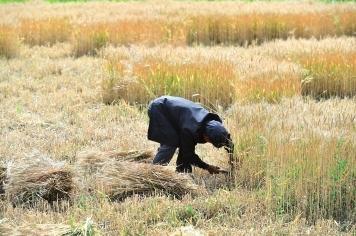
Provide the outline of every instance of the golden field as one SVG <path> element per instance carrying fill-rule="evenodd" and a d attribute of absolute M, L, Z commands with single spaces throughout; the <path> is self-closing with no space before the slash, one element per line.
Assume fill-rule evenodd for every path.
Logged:
<path fill-rule="evenodd" d="M 0 234 L 10 233 L 9 228 L 15 228 L 24 235 L 43 233 L 43 228 L 53 235 L 71 232 L 74 236 L 77 229 L 93 227 L 95 232 L 80 230 L 84 235 L 160 235 L 181 234 L 183 226 L 191 225 L 205 235 L 273 235 L 278 234 L 353 235 L 355 231 L 356 133 L 356 25 L 356 3 L 327 4 L 318 2 L 214 2 L 142 1 L 123 3 L 100 2 L 57 4 L 38 2 L 0 5 L 0 135 L 0 165 L 32 157 L 36 152 L 75 167 L 80 152 L 94 150 L 156 150 L 158 145 L 146 139 L 148 121 L 146 106 L 150 100 L 163 94 L 180 95 L 200 103 L 221 115 L 235 142 L 237 169 L 232 190 L 224 176 L 213 176 L 195 168 L 192 180 L 207 190 L 195 196 L 187 195 L 182 200 L 160 194 L 146 197 L 134 196 L 121 201 L 113 200 L 102 192 L 84 192 L 76 188 L 71 199 L 52 206 L 22 207 L 14 206 L 9 199 L 2 198 L 0 185 Z M 198 146 L 197 153 L 209 163 L 228 168 L 228 158 L 226 153 L 207 144 Z"/>

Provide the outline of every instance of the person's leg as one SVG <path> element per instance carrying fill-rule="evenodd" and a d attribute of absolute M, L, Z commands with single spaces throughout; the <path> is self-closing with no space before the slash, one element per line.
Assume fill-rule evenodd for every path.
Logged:
<path fill-rule="evenodd" d="M 189 161 L 190 160 L 185 160 L 185 159 L 179 152 L 177 159 L 176 166 L 176 170 L 177 172 L 192 173 L 192 167 Z"/>
<path fill-rule="evenodd" d="M 161 144 L 155 157 L 153 161 L 153 164 L 164 165 L 168 165 L 168 164 L 171 160 L 176 150 L 176 147 L 173 147 Z"/>

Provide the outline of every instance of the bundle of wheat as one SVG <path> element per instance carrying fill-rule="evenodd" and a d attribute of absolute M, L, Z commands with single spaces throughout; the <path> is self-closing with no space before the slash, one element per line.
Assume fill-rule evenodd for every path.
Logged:
<path fill-rule="evenodd" d="M 87 173 L 92 173 L 102 168 L 106 161 L 111 160 L 123 161 L 146 162 L 150 162 L 153 158 L 153 154 L 151 151 L 139 150 L 122 151 L 120 150 L 114 150 L 110 151 L 103 152 L 99 151 L 91 151 L 79 153 L 77 157 L 77 166 L 80 170 L 78 171 L 83 171 Z"/>
<path fill-rule="evenodd" d="M 45 200 L 51 203 L 65 199 L 69 199 L 74 186 L 73 181 L 73 171 L 63 162 L 58 162 L 42 156 L 31 156 L 33 157 L 24 159 L 15 163 L 8 163 L 6 177 L 6 182 L 4 186 L 6 198 L 10 200 L 15 205 L 31 205 L 41 200 Z"/>
<path fill-rule="evenodd" d="M 184 195 L 189 193 L 195 195 L 202 191 L 193 182 L 193 181 L 189 175 L 177 173 L 174 168 L 166 166 L 162 166 L 145 163 L 138 163 L 125 161 L 121 162 L 115 161 L 106 161 L 102 169 L 95 175 L 96 183 L 96 187 L 108 195 L 112 200 L 121 200 L 127 197 L 135 194 L 142 195 L 151 195 L 155 193 L 159 193 L 171 195 L 175 197 L 180 198 Z"/>

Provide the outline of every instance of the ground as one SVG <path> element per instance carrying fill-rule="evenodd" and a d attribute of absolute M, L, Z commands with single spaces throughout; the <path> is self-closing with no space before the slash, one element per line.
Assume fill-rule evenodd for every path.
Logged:
<path fill-rule="evenodd" d="M 189 225 L 206 235 L 291 234 L 338 235 L 355 233 L 355 191 L 351 184 L 355 182 L 356 122 L 355 116 L 356 106 L 355 98 L 316 99 L 304 96 L 293 87 L 293 94 L 273 95 L 272 99 L 234 100 L 227 105 L 214 107 L 221 116 L 234 137 L 238 156 L 241 163 L 235 187 L 229 190 L 224 176 L 210 176 L 206 171 L 195 169 L 193 173 L 194 180 L 209 190 L 200 196 L 185 196 L 182 200 L 162 195 L 146 197 L 135 196 L 122 201 L 112 201 L 100 193 L 85 194 L 76 190 L 72 201 L 59 204 L 58 209 L 28 208 L 15 207 L 6 199 L 0 200 L 0 219 L 14 225 L 29 224 L 66 224 L 74 227 L 83 225 L 87 219 L 91 219 L 97 232 L 106 235 L 167 235 Z M 57 42 L 52 45 L 31 45 L 21 42 L 15 57 L 0 59 L 0 163 L 13 163 L 37 153 L 74 166 L 78 153 L 89 150 L 140 149 L 156 151 L 158 144 L 147 140 L 148 119 L 145 105 L 133 105 L 129 99 L 119 100 L 109 104 L 103 102 L 103 82 L 111 78 L 107 64 L 116 57 L 125 67 L 125 77 L 135 76 L 135 64 L 148 58 L 184 63 L 214 59 L 232 65 L 233 71 L 240 79 L 283 77 L 289 79 L 300 78 L 305 71 L 302 64 L 296 62 L 293 56 L 328 53 L 332 52 L 355 55 L 356 41 L 354 36 L 335 37 L 279 40 L 248 46 L 194 46 L 162 44 L 150 45 L 141 42 L 127 45 L 108 45 L 102 48 L 94 55 L 74 56 L 72 41 Z M 122 16 L 140 18 L 140 14 L 152 15 L 158 12 L 164 16 L 182 9 L 187 9 L 185 14 L 214 11 L 206 2 L 195 12 L 190 3 L 174 3 L 172 7 L 165 4 L 139 3 L 128 3 L 121 5 L 113 3 L 81 3 L 72 6 L 28 3 L 16 5 L 0 5 L 1 22 L 15 24 L 21 17 L 40 18 L 39 13 L 47 9 L 45 16 L 74 16 L 74 21 L 79 22 L 89 16 L 95 16 L 91 21 L 99 21 L 111 14 L 118 19 Z M 228 168 L 228 158 L 226 153 L 207 144 L 198 146 L 197 152 L 206 162 Z M 271 11 L 278 6 L 284 11 L 301 11 L 304 5 L 281 3 L 253 3 L 243 7 L 246 12 L 266 6 L 263 11 Z M 323 196 L 334 196 L 327 191 L 336 191 L 337 196 L 343 194 L 347 197 L 325 203 Z M 333 7 L 327 4 L 314 3 L 314 12 L 322 11 Z M 351 3 L 337 6 L 343 9 L 356 7 Z M 321 193 L 318 197 L 310 196 L 311 189 Z M 314 199 L 319 208 L 310 206 L 310 198 Z M 337 207 L 348 213 L 345 217 L 338 211 Z M 121 6 L 125 13 L 115 15 Z M 103 9 L 95 14 L 92 9 Z M 355 74 L 351 74 L 351 83 L 355 78 Z M 213 89 L 209 96 L 214 97 Z"/>

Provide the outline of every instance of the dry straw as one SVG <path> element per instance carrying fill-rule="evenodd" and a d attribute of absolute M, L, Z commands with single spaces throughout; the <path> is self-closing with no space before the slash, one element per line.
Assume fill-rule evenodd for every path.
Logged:
<path fill-rule="evenodd" d="M 9 236 L 32 235 L 36 235 L 57 236 L 72 235 L 76 235 L 78 234 L 74 234 L 69 225 L 61 224 L 26 224 L 16 225 L 8 223 L 0 223 L 0 235 L 5 236 Z"/>
<path fill-rule="evenodd" d="M 53 236 L 66 236 L 73 235 L 71 236 L 92 235 L 101 235 L 99 231 L 95 227 L 93 220 L 91 218 L 87 218 L 84 224 L 77 225 L 55 224 L 37 224 L 28 222 L 24 222 L 20 224 L 16 224 L 7 221 L 7 219 L 0 220 L 0 235 L 5 236 L 10 236 L 30 235 Z"/>
<path fill-rule="evenodd" d="M 32 156 L 14 163 L 8 163 L 6 176 L 7 180 L 5 184 L 5 196 L 15 205 L 30 205 L 35 204 L 43 200 L 45 200 L 51 203 L 65 199 L 69 199 L 74 186 L 73 181 L 73 172 L 62 162 L 57 162 L 50 159 L 36 154 Z"/>
<path fill-rule="evenodd" d="M 95 176 L 98 188 L 114 200 L 121 200 L 125 198 L 136 194 L 148 196 L 158 193 L 162 193 L 180 198 L 186 194 L 190 194 L 195 195 L 199 193 L 199 189 L 198 188 L 189 175 L 175 172 L 174 168 L 165 166 L 154 165 L 145 163 L 138 163 L 125 161 L 121 162 L 111 160 L 106 162 L 101 170 Z"/>
<path fill-rule="evenodd" d="M 111 160 L 122 161 L 146 162 L 150 162 L 153 158 L 153 154 L 151 151 L 143 150 L 131 150 L 127 151 L 117 150 L 105 151 L 107 152 L 99 151 L 89 151 L 83 152 L 78 154 L 77 159 L 77 167 L 82 171 L 87 173 L 91 173 L 95 172 L 103 167 L 105 163 Z"/>
<path fill-rule="evenodd" d="M 135 194 L 144 195 L 152 195 L 157 192 L 175 196 L 179 198 L 188 193 L 197 194 L 198 190 L 197 186 L 193 183 L 192 179 L 187 175 L 177 173 L 171 167 L 157 166 L 143 162 L 152 161 L 153 155 L 151 151 L 134 150 L 128 151 L 113 150 L 105 152 L 95 151 L 82 152 L 78 154 L 76 166 L 79 173 L 90 178 L 89 184 L 91 189 L 98 189 L 108 195 L 111 199 L 120 200 Z"/>

